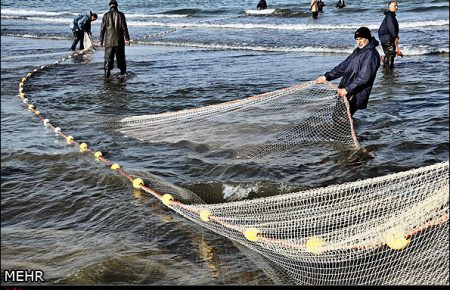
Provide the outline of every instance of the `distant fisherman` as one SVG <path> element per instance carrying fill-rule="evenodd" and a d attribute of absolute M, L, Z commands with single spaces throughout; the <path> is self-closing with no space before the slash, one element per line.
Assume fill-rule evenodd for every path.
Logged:
<path fill-rule="evenodd" d="M 257 5 L 257 10 L 262 10 L 267 9 L 268 5 L 267 7 L 267 3 L 266 0 L 260 0 L 258 4 Z"/>
<path fill-rule="evenodd" d="M 312 17 L 313 19 L 317 19 L 319 11 L 318 0 L 312 0 L 310 6 L 310 10 L 312 13 Z"/>
<path fill-rule="evenodd" d="M 345 1 L 343 0 L 339 0 L 336 5 L 336 9 L 337 8 L 341 9 L 345 7 Z"/>
<path fill-rule="evenodd" d="M 97 14 L 90 11 L 89 14 L 79 14 L 73 21 L 70 25 L 69 27 L 70 27 L 73 33 L 74 39 L 72 44 L 71 49 L 73 52 L 75 50 L 78 43 L 79 41 L 80 43 L 80 50 L 84 49 L 84 43 L 83 45 L 84 37 L 84 33 L 88 34 L 90 38 L 92 38 L 91 27 L 91 22 L 97 20 Z"/>
<path fill-rule="evenodd" d="M 318 83 L 322 83 L 342 77 L 336 93 L 341 97 L 347 97 L 350 104 L 350 112 L 352 116 L 359 109 L 366 109 L 368 102 L 370 93 L 376 76 L 377 71 L 380 65 L 380 57 L 376 48 L 379 44 L 377 40 L 371 35 L 371 31 L 366 27 L 361 27 L 356 30 L 354 37 L 358 47 L 342 62 L 324 75 L 315 80 Z"/>
<path fill-rule="evenodd" d="M 326 6 L 324 2 L 322 0 L 318 0 L 318 10 L 319 12 L 323 12 L 323 7 Z"/>
<path fill-rule="evenodd" d="M 394 60 L 396 56 L 404 57 L 398 45 L 399 41 L 399 26 L 398 22 L 396 18 L 396 13 L 398 10 L 398 3 L 395 1 L 390 1 L 388 5 L 388 11 L 385 11 L 385 17 L 382 22 L 379 28 L 378 33 L 379 38 L 382 45 L 383 50 L 385 54 L 384 59 L 384 67 L 392 69 L 394 66 Z"/>

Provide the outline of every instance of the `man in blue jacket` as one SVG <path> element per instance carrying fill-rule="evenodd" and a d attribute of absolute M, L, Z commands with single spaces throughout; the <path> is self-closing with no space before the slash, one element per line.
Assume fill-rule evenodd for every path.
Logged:
<path fill-rule="evenodd" d="M 73 33 L 74 39 L 71 48 L 73 52 L 76 48 L 77 43 L 80 42 L 80 50 L 84 49 L 84 43 L 83 45 L 84 37 L 84 33 L 88 33 L 89 36 L 92 37 L 91 28 L 91 22 L 97 20 L 97 14 L 90 11 L 89 15 L 87 14 L 81 14 L 76 17 L 70 25 L 69 27 L 70 27 Z"/>
<path fill-rule="evenodd" d="M 388 11 L 384 12 L 385 16 L 379 28 L 378 34 L 383 50 L 385 54 L 384 59 L 384 67 L 387 67 L 391 69 L 394 67 L 394 60 L 396 56 L 403 56 L 402 52 L 398 46 L 399 38 L 398 34 L 399 32 L 399 26 L 398 22 L 396 18 L 396 13 L 398 10 L 398 3 L 395 1 L 390 1 L 388 4 Z"/>
<path fill-rule="evenodd" d="M 371 35 L 371 31 L 366 27 L 361 27 L 356 30 L 354 37 L 358 46 L 353 53 L 337 66 L 317 79 L 315 83 L 322 83 L 342 77 L 336 93 L 341 97 L 347 97 L 350 105 L 350 112 L 352 116 L 359 109 L 366 109 L 368 102 L 370 93 L 376 76 L 377 71 L 380 65 L 380 57 L 376 48 L 379 44 L 377 40 Z"/>

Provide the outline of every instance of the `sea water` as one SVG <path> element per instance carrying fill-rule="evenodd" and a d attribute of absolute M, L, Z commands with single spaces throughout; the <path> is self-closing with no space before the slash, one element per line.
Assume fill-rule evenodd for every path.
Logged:
<path fill-rule="evenodd" d="M 128 75 L 124 80 L 117 79 L 117 67 L 110 82 L 103 79 L 103 49 L 98 49 L 84 58 L 78 58 L 36 74 L 25 84 L 29 98 L 50 121 L 78 140 L 82 140 L 138 176 L 153 174 L 179 186 L 190 189 L 213 203 L 287 193 L 295 190 L 319 187 L 364 179 L 433 164 L 449 159 L 449 2 L 444 0 L 420 1 L 400 1 L 397 16 L 400 26 L 400 47 L 405 57 L 397 57 L 394 71 L 378 70 L 367 110 L 359 110 L 354 117 L 359 142 L 372 154 L 374 158 L 352 160 L 348 149 L 332 144 L 317 144 L 300 151 L 292 150 L 262 162 L 232 162 L 224 158 L 207 159 L 203 153 L 184 146 L 157 146 L 129 138 L 117 132 L 114 120 L 124 117 L 194 108 L 247 97 L 291 86 L 318 78 L 346 58 L 355 49 L 354 32 L 360 26 L 369 26 L 375 38 L 388 1 L 347 1 L 345 9 L 336 9 L 334 2 L 328 1 L 317 19 L 312 19 L 308 1 L 268 0 L 269 8 L 276 10 L 269 15 L 247 15 L 244 10 L 254 10 L 258 1 L 190 0 L 141 1 L 119 0 L 119 9 L 126 14 L 132 45 L 126 47 Z M 171 211 L 147 194 L 134 190 L 126 179 L 68 145 L 25 109 L 17 96 L 19 82 L 28 72 L 54 62 L 69 54 L 72 38 L 69 24 L 77 14 L 92 11 L 100 16 L 92 25 L 93 37 L 97 44 L 102 16 L 108 9 L 108 1 L 1 1 L 1 271 L 8 269 L 32 269 L 44 271 L 45 283 L 82 285 L 99 284 L 211 284 L 241 284 L 250 285 L 271 284 L 272 280 L 226 238 L 202 228 Z"/>

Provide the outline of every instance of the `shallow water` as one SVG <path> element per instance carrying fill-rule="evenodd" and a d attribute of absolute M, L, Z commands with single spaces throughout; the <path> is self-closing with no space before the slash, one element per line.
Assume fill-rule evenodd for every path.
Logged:
<path fill-rule="evenodd" d="M 129 76 L 123 81 L 117 79 L 117 68 L 110 82 L 103 80 L 103 50 L 96 51 L 87 58 L 43 70 L 32 77 L 26 85 L 29 97 L 48 118 L 65 132 L 87 142 L 113 160 L 143 178 L 150 173 L 193 191 L 210 203 L 265 196 L 369 178 L 432 164 L 449 159 L 449 81 L 448 1 L 403 1 L 399 13 L 401 45 L 405 57 L 396 60 L 397 66 L 393 72 L 379 70 L 367 109 L 355 113 L 356 130 L 360 142 L 374 157 L 354 156 L 352 150 L 339 144 L 316 144 L 293 149 L 259 160 L 240 162 L 223 157 L 207 158 L 204 153 L 185 146 L 156 146 L 125 137 L 115 130 L 115 120 L 122 117 L 178 110 L 214 104 L 267 92 L 315 79 L 344 59 L 354 48 L 353 31 L 364 24 L 375 32 L 381 20 L 385 3 L 381 1 L 360 1 L 356 4 L 348 3 L 346 9 L 339 11 L 330 4 L 315 22 L 310 17 L 306 2 L 272 1 L 278 12 L 267 16 L 248 16 L 244 9 L 253 9 L 257 1 L 235 2 L 230 6 L 228 1 L 197 1 L 162 1 L 120 1 L 120 9 L 126 13 L 133 44 L 126 48 Z M 71 43 L 68 24 L 79 11 L 73 2 L 40 1 L 38 8 L 33 1 L 2 1 L 1 132 L 1 269 L 42 269 L 47 283 L 88 284 L 272 284 L 271 279 L 228 240 L 171 212 L 150 196 L 132 189 L 127 180 L 67 145 L 21 105 L 17 92 L 19 79 L 37 67 L 54 62 L 67 54 Z M 96 1 L 88 1 L 84 4 L 101 15 L 107 10 Z M 100 21 L 93 23 L 93 36 L 98 36 Z M 173 29 L 177 30 L 157 37 L 145 36 Z"/>

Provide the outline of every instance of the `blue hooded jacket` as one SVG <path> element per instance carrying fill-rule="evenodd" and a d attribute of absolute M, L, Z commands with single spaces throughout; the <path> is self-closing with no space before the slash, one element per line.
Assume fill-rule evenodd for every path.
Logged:
<path fill-rule="evenodd" d="M 341 63 L 330 71 L 325 74 L 326 79 L 329 81 L 342 77 L 342 78 L 338 87 L 347 89 L 349 101 L 355 104 L 357 109 L 366 109 L 368 102 L 370 93 L 376 76 L 377 71 L 380 65 L 380 56 L 376 48 L 380 43 L 372 36 L 368 44 L 362 48 L 357 48 Z"/>
<path fill-rule="evenodd" d="M 84 14 L 79 14 L 70 25 L 69 27 L 74 31 L 78 30 L 89 33 L 91 32 L 91 22 L 90 15 Z"/>
<path fill-rule="evenodd" d="M 398 38 L 399 29 L 399 25 L 395 13 L 390 11 L 386 11 L 385 13 L 384 11 L 385 16 L 379 28 L 378 32 L 378 36 L 382 45 L 386 45 L 389 42 L 394 43 L 395 38 Z"/>

